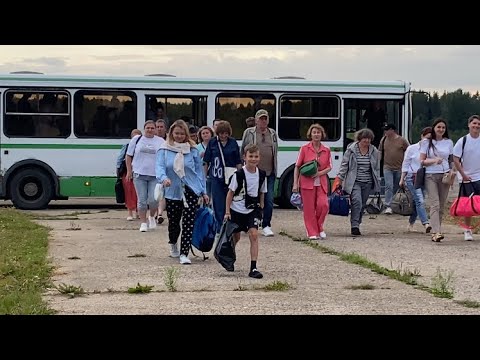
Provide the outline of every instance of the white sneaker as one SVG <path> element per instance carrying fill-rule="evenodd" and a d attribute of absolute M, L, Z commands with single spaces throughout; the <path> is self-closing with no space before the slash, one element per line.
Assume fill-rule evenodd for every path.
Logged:
<path fill-rule="evenodd" d="M 182 254 L 181 256 L 180 254 L 180 258 L 179 260 L 180 264 L 191 264 L 191 260 L 186 256 Z"/>
<path fill-rule="evenodd" d="M 170 244 L 171 246 L 170 253 L 170 257 L 174 258 L 178 258 L 180 256 L 180 252 L 179 252 L 177 244 Z"/>
<path fill-rule="evenodd" d="M 384 213 L 388 215 L 394 214 L 393 213 L 393 212 L 391 208 L 389 207 L 387 207 Z"/>
<path fill-rule="evenodd" d="M 134 220 L 132 216 L 129 216 L 125 219 L 128 221 L 133 221 Z"/>
<path fill-rule="evenodd" d="M 309 240 L 317 240 L 320 238 L 317 236 L 309 236 Z"/>
<path fill-rule="evenodd" d="M 155 217 L 149 216 L 148 223 L 149 230 L 150 229 L 155 229 L 156 227 L 157 226 Z"/>
<path fill-rule="evenodd" d="M 267 237 L 271 237 L 274 236 L 274 232 L 272 231 L 271 227 L 264 227 L 263 230 L 263 236 Z"/>
<path fill-rule="evenodd" d="M 325 232 L 323 230 L 320 234 L 320 239 L 326 239 L 327 236 Z"/>
<path fill-rule="evenodd" d="M 407 232 L 414 232 L 414 224 L 410 224 L 410 222 L 407 227 Z"/>
<path fill-rule="evenodd" d="M 148 227 L 147 223 L 141 223 L 141 225 L 139 231 L 142 232 L 146 232 L 148 231 Z"/>
<path fill-rule="evenodd" d="M 471 230 L 465 230 L 464 233 L 464 240 L 467 241 L 473 241 L 473 237 L 472 232 Z"/>

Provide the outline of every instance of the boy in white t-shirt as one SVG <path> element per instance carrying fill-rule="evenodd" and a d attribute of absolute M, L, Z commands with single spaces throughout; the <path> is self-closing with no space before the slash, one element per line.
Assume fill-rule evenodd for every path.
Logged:
<path fill-rule="evenodd" d="M 469 182 L 469 185 L 467 184 L 469 194 L 461 194 L 468 197 L 472 191 L 476 195 L 480 195 L 480 163 L 478 160 L 480 157 L 480 115 L 472 115 L 468 120 L 469 134 L 459 139 L 455 145 L 453 150 L 454 162 L 459 174 L 459 182 Z M 464 232 L 464 239 L 467 241 L 472 241 L 473 237 L 471 229 L 471 217 L 466 217 L 465 222 L 466 228 Z"/>
<path fill-rule="evenodd" d="M 244 150 L 244 158 L 246 165 L 232 176 L 230 181 L 228 194 L 226 200 L 226 208 L 225 219 L 229 219 L 238 226 L 234 234 L 234 247 L 239 242 L 241 230 L 249 234 L 250 246 L 251 263 L 249 275 L 250 277 L 259 279 L 263 277 L 262 273 L 257 270 L 258 246 L 258 227 L 261 223 L 262 213 L 264 206 L 265 193 L 267 192 L 266 173 L 258 168 L 258 164 L 260 159 L 260 151 L 256 144 L 248 144 Z"/>

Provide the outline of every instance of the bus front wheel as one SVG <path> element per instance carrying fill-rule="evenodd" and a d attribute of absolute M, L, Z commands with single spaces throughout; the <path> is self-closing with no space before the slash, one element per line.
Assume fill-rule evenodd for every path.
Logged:
<path fill-rule="evenodd" d="M 17 172 L 13 177 L 10 183 L 10 197 L 14 206 L 17 208 L 25 210 L 34 210 L 45 209 L 52 198 L 53 190 L 53 184 L 50 177 L 42 170 L 31 168 L 26 168 Z"/>

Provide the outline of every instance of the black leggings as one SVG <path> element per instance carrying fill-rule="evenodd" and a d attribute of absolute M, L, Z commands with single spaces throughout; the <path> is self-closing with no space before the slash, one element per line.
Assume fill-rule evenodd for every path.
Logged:
<path fill-rule="evenodd" d="M 185 197 L 189 206 L 188 208 L 184 208 L 183 200 L 174 200 L 166 199 L 166 208 L 168 220 L 169 244 L 176 244 L 181 231 L 181 246 L 180 253 L 187 256 L 190 250 L 196 213 L 199 207 L 198 202 L 198 197 L 189 187 L 185 187 Z M 182 221 L 181 228 L 180 225 L 180 221 Z"/>

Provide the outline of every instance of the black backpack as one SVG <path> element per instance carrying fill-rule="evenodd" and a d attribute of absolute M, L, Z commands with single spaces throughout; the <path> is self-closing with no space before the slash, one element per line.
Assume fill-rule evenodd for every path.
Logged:
<path fill-rule="evenodd" d="M 245 198 L 245 207 L 248 209 L 256 209 L 260 208 L 260 201 L 261 189 L 266 177 L 266 172 L 262 170 L 258 169 L 259 171 L 259 179 L 258 192 L 256 197 L 249 196 L 247 189 L 248 189 L 246 181 L 245 173 L 243 167 L 235 172 L 237 183 L 237 188 L 234 193 L 234 197 L 234 201 L 239 201 L 238 197 L 240 196 Z"/>
<path fill-rule="evenodd" d="M 126 162 L 125 157 L 126 159 L 126 152 L 128 149 L 128 144 L 126 148 L 125 147 L 125 152 L 123 155 L 123 159 L 118 171 L 118 177 L 122 177 L 127 171 Z M 135 146 L 136 146 L 143 135 L 140 135 L 137 140 L 135 144 Z M 132 157 L 133 159 L 133 156 Z"/>

